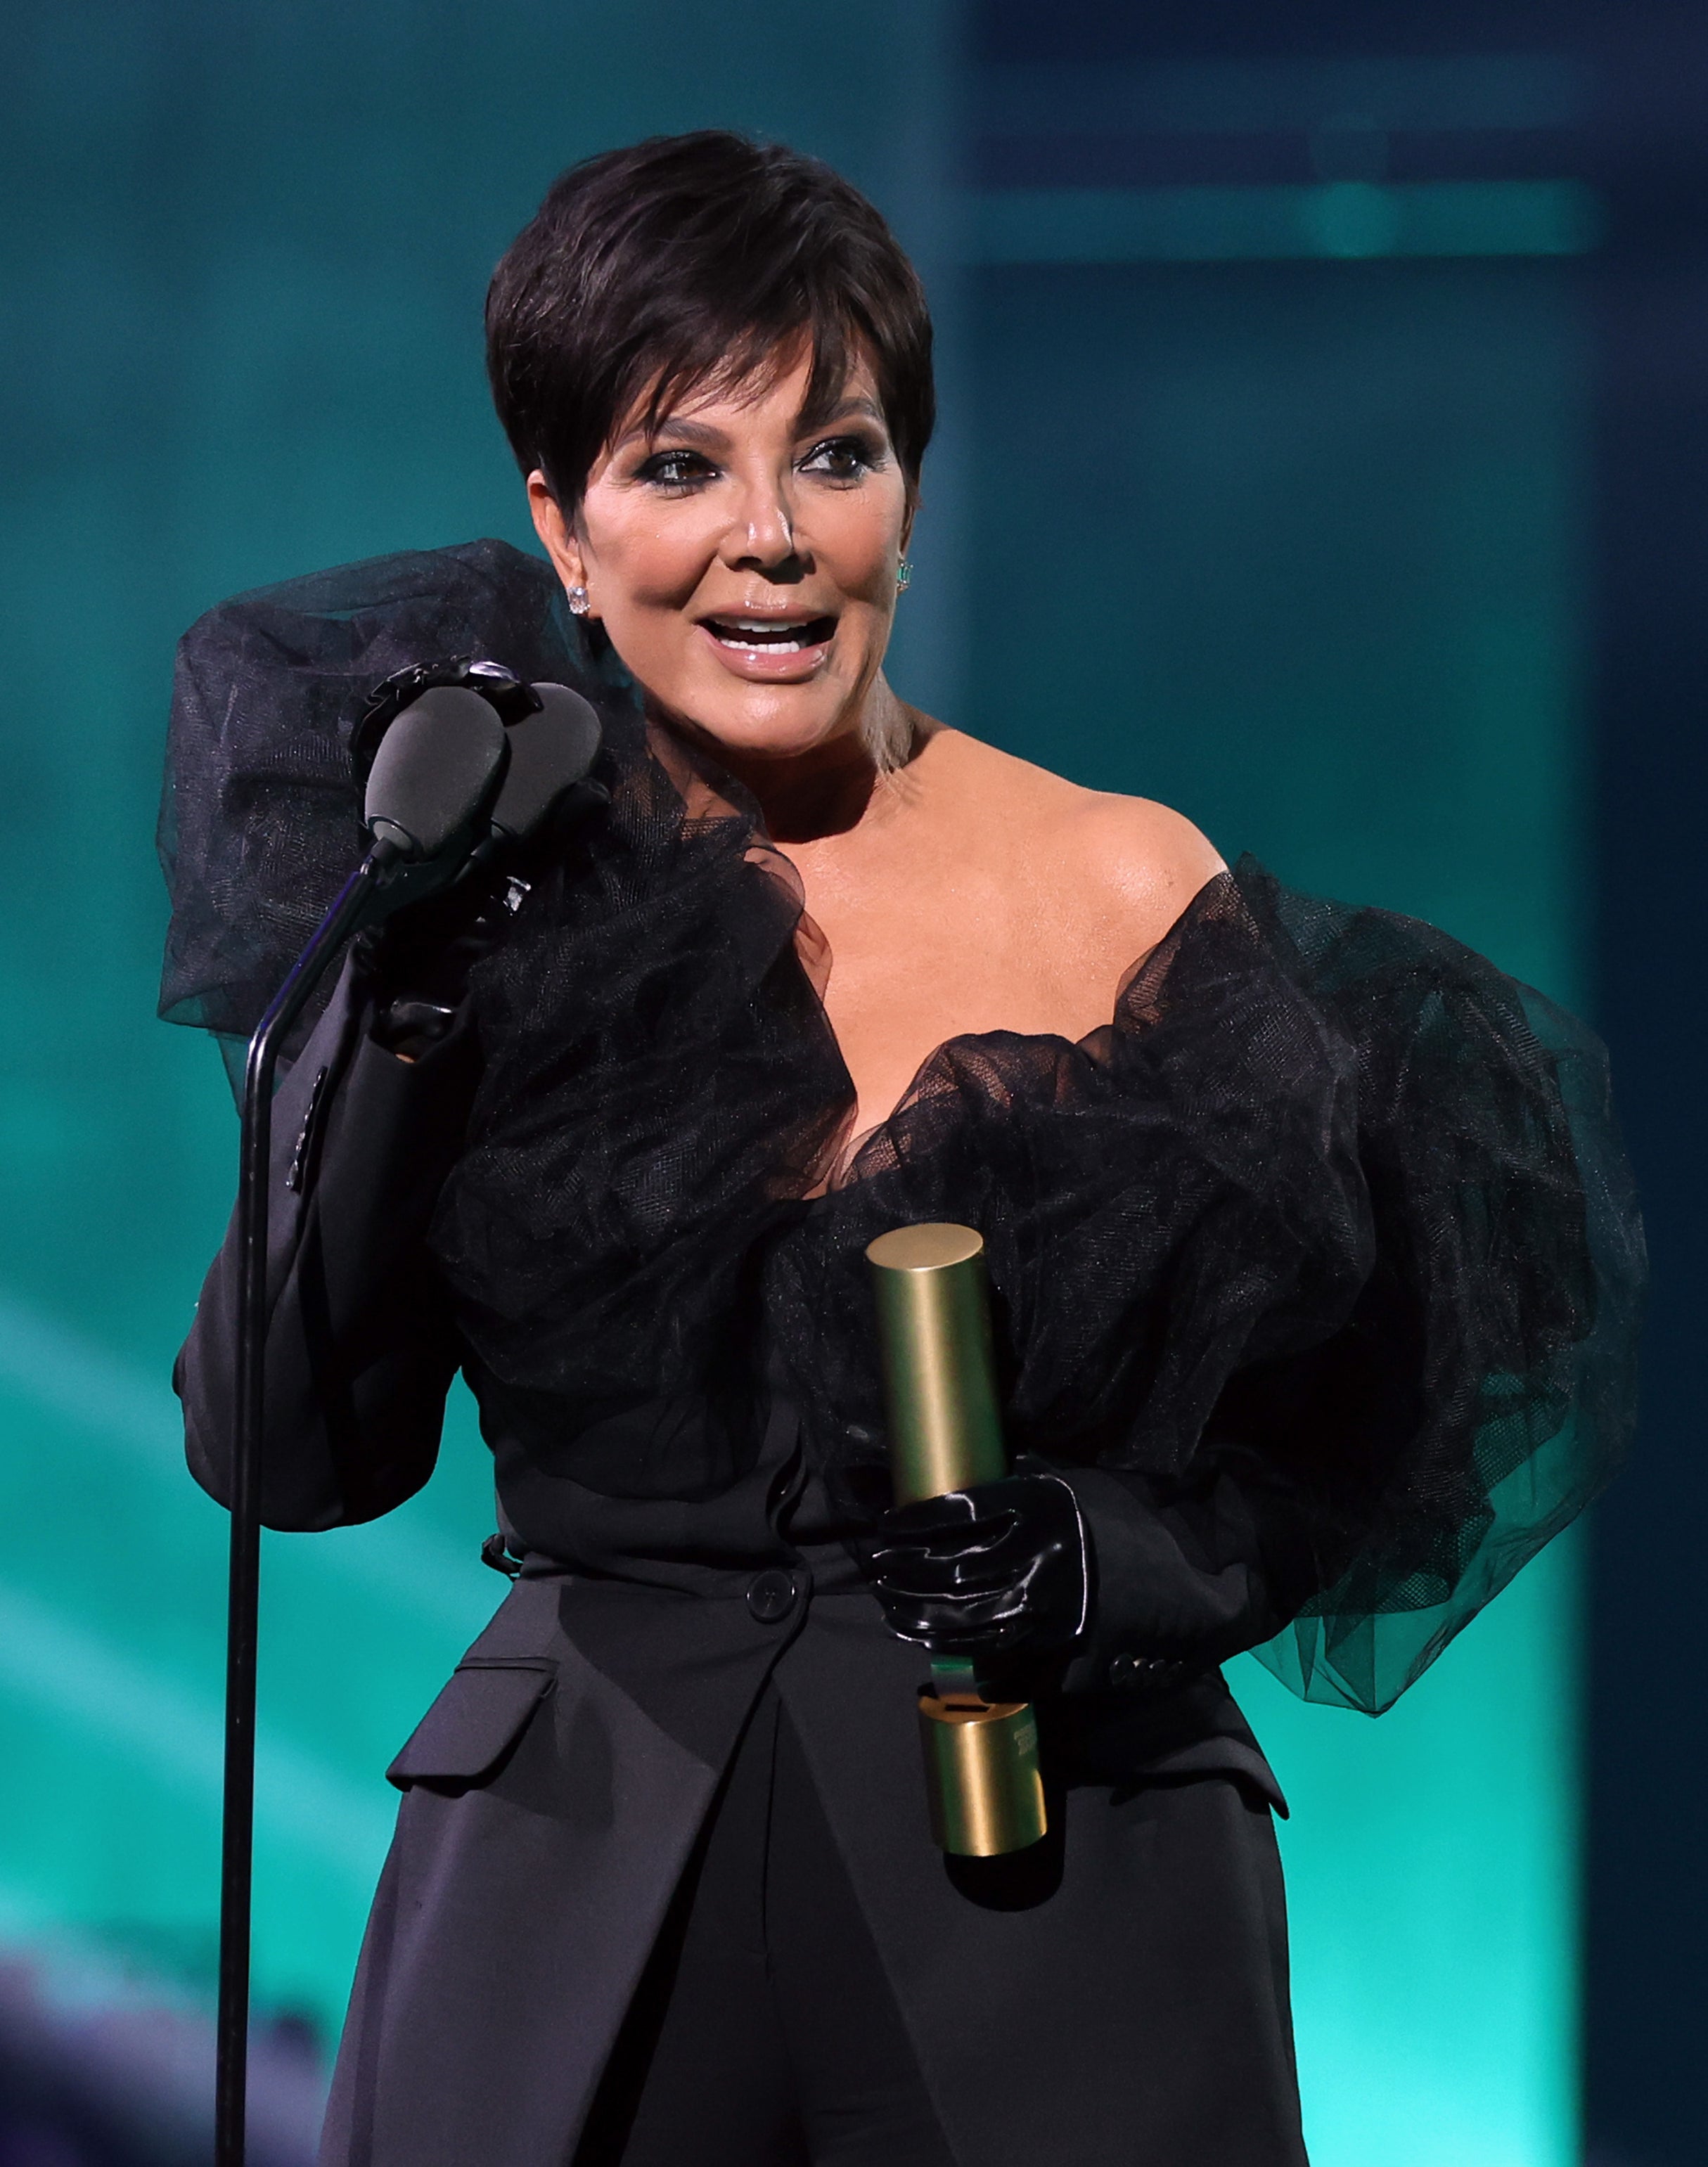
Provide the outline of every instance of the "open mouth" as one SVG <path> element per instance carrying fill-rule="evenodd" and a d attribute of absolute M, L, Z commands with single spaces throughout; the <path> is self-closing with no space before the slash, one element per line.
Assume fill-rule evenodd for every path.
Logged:
<path fill-rule="evenodd" d="M 835 636 L 835 619 L 830 615 L 790 619 L 737 617 L 714 617 L 700 619 L 702 625 L 719 644 L 736 653 L 784 655 L 799 654 L 827 644 Z"/>

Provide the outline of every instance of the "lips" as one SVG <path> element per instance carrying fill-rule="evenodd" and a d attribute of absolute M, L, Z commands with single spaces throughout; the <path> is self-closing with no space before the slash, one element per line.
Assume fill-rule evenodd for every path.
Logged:
<path fill-rule="evenodd" d="M 721 649 L 738 655 L 785 656 L 803 654 L 823 647 L 835 636 L 835 618 L 828 615 L 773 617 L 730 615 L 701 618 L 700 624 Z"/>

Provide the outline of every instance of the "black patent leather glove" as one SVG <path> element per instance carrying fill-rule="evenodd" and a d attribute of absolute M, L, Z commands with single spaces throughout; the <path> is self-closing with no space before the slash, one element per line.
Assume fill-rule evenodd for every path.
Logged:
<path fill-rule="evenodd" d="M 1087 1543 L 1077 1502 L 1070 1486 L 1052 1472 L 1025 1471 L 892 1509 L 883 1515 L 876 1534 L 862 1545 L 862 1560 L 892 1631 L 941 1656 L 960 1656 L 980 1663 L 1005 1663 L 1058 1654 L 1079 1637 L 1086 1624 L 1090 1587 Z"/>
<path fill-rule="evenodd" d="M 406 906 L 358 938 L 357 959 L 368 984 L 374 1012 L 369 1032 L 378 1044 L 406 1058 L 416 1058 L 448 1035 L 467 997 L 470 972 L 502 940 L 527 888 L 501 876 L 479 872 L 442 893 Z"/>

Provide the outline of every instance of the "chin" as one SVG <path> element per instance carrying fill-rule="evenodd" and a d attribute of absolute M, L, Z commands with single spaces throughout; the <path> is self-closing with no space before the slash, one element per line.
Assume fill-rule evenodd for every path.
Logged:
<path fill-rule="evenodd" d="M 733 754 L 760 758 L 788 758 L 804 755 L 849 731 L 848 705 L 843 699 L 826 700 L 820 686 L 803 686 L 797 698 L 771 697 L 761 704 L 714 699 L 684 703 L 676 709 L 693 733 Z"/>

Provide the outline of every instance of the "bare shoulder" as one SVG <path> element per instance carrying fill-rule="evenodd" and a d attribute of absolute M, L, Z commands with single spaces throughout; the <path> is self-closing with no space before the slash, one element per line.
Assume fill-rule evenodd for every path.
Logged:
<path fill-rule="evenodd" d="M 930 749 L 941 776 L 965 809 L 995 828 L 1052 887 L 1098 917 L 1117 919 L 1151 941 L 1161 937 L 1204 885 L 1227 868 L 1214 846 L 1186 817 L 1155 801 L 1088 789 L 958 732 L 943 730 Z"/>
<path fill-rule="evenodd" d="M 1185 816 L 1157 801 L 1088 791 L 1069 818 L 1074 850 L 1082 856 L 1090 876 L 1153 913 L 1161 913 L 1164 930 L 1207 882 L 1227 870 L 1224 861 L 1207 838 Z"/>

